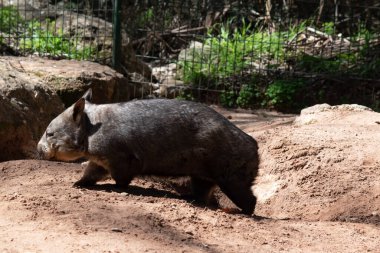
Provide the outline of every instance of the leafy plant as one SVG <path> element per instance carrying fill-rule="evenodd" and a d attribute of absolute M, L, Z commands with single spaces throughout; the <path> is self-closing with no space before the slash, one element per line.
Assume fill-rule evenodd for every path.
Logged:
<path fill-rule="evenodd" d="M 290 108 L 295 108 L 303 106 L 298 100 L 297 102 L 297 96 L 305 85 L 304 79 L 292 79 L 290 80 L 276 80 L 271 84 L 268 87 L 265 93 L 266 101 L 266 105 L 279 109 L 286 110 Z"/>
<path fill-rule="evenodd" d="M 183 59 L 178 63 L 182 67 L 183 75 L 183 80 L 187 83 L 193 83 L 200 82 L 206 84 L 202 81 L 212 82 L 214 80 L 226 78 L 251 67 L 253 62 L 268 62 L 268 67 L 275 66 L 272 61 L 279 63 L 284 61 L 285 51 L 283 46 L 285 38 L 290 34 L 285 32 L 270 32 L 258 30 L 254 32 L 251 23 L 246 23 L 243 18 L 240 27 L 232 28 L 233 18 L 224 24 L 218 24 L 208 31 L 206 39 L 202 41 L 202 46 L 197 48 L 196 47 L 187 49 L 188 59 Z"/>
<path fill-rule="evenodd" d="M 12 6 L 9 6 L 5 7 L 1 7 L 0 10 L 0 31 L 3 32 L 10 33 L 15 31 L 18 29 L 18 25 L 23 21 L 16 8 Z"/>
<path fill-rule="evenodd" d="M 371 78 L 380 78 L 380 55 L 379 50 L 372 50 L 375 48 L 371 44 L 380 34 L 375 34 L 364 27 L 364 25 L 360 25 L 357 35 L 352 39 L 359 44 L 359 50 L 356 54 L 352 54 L 354 59 L 357 64 L 350 70 L 362 77 Z"/>
<path fill-rule="evenodd" d="M 239 95 L 236 100 L 236 103 L 239 107 L 244 108 L 251 108 L 257 98 L 259 97 L 258 92 L 253 85 L 243 85 L 240 90 L 239 93 Z"/>
<path fill-rule="evenodd" d="M 221 93 L 220 96 L 220 101 L 221 105 L 226 107 L 230 107 L 230 108 L 235 106 L 236 104 L 236 100 L 238 96 L 237 92 L 232 89 L 228 90 L 226 90 Z"/>
<path fill-rule="evenodd" d="M 327 34 L 329 35 L 333 35 L 335 32 L 335 27 L 334 22 L 326 22 L 322 24 L 323 31 Z"/>

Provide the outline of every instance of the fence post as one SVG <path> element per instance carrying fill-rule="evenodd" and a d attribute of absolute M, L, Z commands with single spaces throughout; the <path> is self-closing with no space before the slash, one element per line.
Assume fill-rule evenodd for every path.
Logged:
<path fill-rule="evenodd" d="M 120 0 L 114 0 L 113 13 L 112 21 L 113 23 L 113 36 L 112 57 L 112 65 L 115 70 L 119 70 L 120 68 L 120 63 L 121 43 L 121 35 L 120 14 Z"/>

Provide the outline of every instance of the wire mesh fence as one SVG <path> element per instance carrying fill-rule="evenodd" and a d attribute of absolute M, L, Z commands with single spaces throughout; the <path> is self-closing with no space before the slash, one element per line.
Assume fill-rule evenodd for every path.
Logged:
<path fill-rule="evenodd" d="M 34 54 L 56 58 L 64 58 L 82 60 L 95 60 L 104 63 L 109 63 L 112 51 L 112 23 L 107 20 L 112 16 L 112 7 L 99 1 L 75 1 L 13 0 L 0 0 L 0 42 L 3 54 L 25 55 Z"/>
<path fill-rule="evenodd" d="M 205 100 L 231 106 L 240 106 L 245 107 L 266 105 L 287 106 L 293 107 L 294 100 L 298 100 L 298 108 L 322 100 L 345 103 L 352 101 L 352 97 L 342 95 L 346 90 L 358 97 L 355 101 L 377 107 L 380 93 L 372 87 L 380 79 L 380 4 L 375 1 L 315 1 L 311 0 L 267 1 L 209 1 L 190 0 L 186 1 L 140 1 L 124 5 L 126 29 L 136 53 L 153 67 L 153 72 L 165 88 L 160 90 L 162 96 L 178 96 L 188 99 Z M 359 91 L 354 89 L 367 82 L 371 86 Z M 312 97 L 307 94 L 306 86 L 314 88 Z M 335 89 L 324 88 L 332 82 Z M 354 87 L 346 87 L 346 83 L 350 83 Z M 324 93 L 329 93 L 328 99 Z"/>
<path fill-rule="evenodd" d="M 262 70 L 291 67 L 299 60 L 296 56 L 309 56 L 324 59 L 340 58 L 336 61 L 341 70 L 348 70 L 365 56 L 348 57 L 362 49 L 375 48 L 378 44 L 378 19 L 372 22 L 359 18 L 341 16 L 347 20 L 340 21 L 333 15 L 322 19 L 322 11 L 318 11 L 317 7 L 313 9 L 312 1 L 295 1 L 309 4 L 312 10 L 307 17 L 302 18 L 301 6 L 296 7 L 289 6 L 281 8 L 271 16 L 260 16 L 265 10 L 259 12 L 255 11 L 253 1 L 246 1 L 241 6 L 238 1 L 225 5 L 219 1 L 212 11 L 205 9 L 202 14 L 201 9 L 197 9 L 197 4 L 190 8 L 183 3 L 176 12 L 168 14 L 161 10 L 175 10 L 177 6 L 166 6 L 167 2 L 162 6 L 149 6 L 137 12 L 146 19 L 142 21 L 138 20 L 128 29 L 132 29 L 128 34 L 138 37 L 133 42 L 138 52 L 149 61 L 149 57 L 166 61 L 173 60 L 191 62 L 192 68 L 197 69 L 196 63 L 208 66 L 203 70 L 210 70 L 208 75 L 213 75 L 213 64 L 222 76 L 240 70 L 248 65 L 257 69 Z M 313 71 L 320 73 L 332 71 L 327 67 L 319 66 Z M 380 10 L 377 6 L 363 8 L 362 12 Z M 183 55 L 179 54 L 184 47 L 190 48 Z M 317 17 L 313 16 L 316 12 L 320 12 Z M 218 16 L 217 21 L 216 19 L 208 16 Z M 348 58 L 339 57 L 343 54 Z M 343 27 L 342 22 L 348 23 Z M 156 9 L 161 13 L 155 13 Z M 191 14 L 191 18 L 185 18 Z M 295 13 L 291 12 L 295 8 Z"/>
<path fill-rule="evenodd" d="M 183 0 L 130 0 L 120 1 L 120 11 L 114 12 L 115 0 L 61 0 L 0 0 L 0 37 L 1 51 L 12 54 L 37 54 L 51 57 L 92 60 L 111 65 L 111 60 L 115 33 L 112 22 L 116 13 L 120 15 L 121 24 L 120 51 L 118 63 L 122 72 L 132 77 L 135 82 L 144 82 L 151 85 L 151 93 L 160 96 L 202 100 L 231 106 L 252 107 L 270 105 L 290 106 L 297 99 L 303 102 L 296 102 L 301 106 L 322 100 L 337 99 L 341 102 L 352 100 L 352 94 L 359 97 L 358 102 L 371 103 L 371 107 L 379 107 L 380 51 L 380 2 L 373 0 L 358 1 L 348 0 L 325 1 L 321 0 Z M 338 93 L 349 90 L 351 98 Z M 341 87 L 332 90 L 326 85 Z"/>

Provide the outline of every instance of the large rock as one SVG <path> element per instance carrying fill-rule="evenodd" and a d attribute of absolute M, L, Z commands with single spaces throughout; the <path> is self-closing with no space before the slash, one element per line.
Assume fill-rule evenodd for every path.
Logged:
<path fill-rule="evenodd" d="M 160 97 L 174 98 L 180 95 L 183 95 L 190 91 L 190 86 L 184 85 L 183 81 L 178 80 L 177 75 L 177 63 L 171 63 L 169 64 L 152 68 L 152 74 L 156 77 L 158 82 L 156 83 L 157 89 L 153 92 Z"/>
<path fill-rule="evenodd" d="M 144 97 L 149 91 L 149 87 L 142 84 L 132 84 L 126 77 L 107 66 L 101 65 L 93 62 L 69 60 L 50 60 L 41 58 L 19 57 L 7 57 L 3 59 L 16 68 L 21 70 L 42 81 L 50 88 L 58 93 L 65 105 L 68 106 L 75 102 L 89 87 L 93 88 L 94 103 L 105 103 L 127 101 L 136 98 Z"/>
<path fill-rule="evenodd" d="M 11 63 L 4 59 L 0 59 L 0 157 L 0 161 L 30 157 L 34 157 L 36 144 L 42 134 L 52 118 L 59 114 L 64 108 L 62 103 L 58 96 L 43 83 L 42 79 L 37 77 L 30 73 L 27 73 L 20 69 L 15 68 Z"/>

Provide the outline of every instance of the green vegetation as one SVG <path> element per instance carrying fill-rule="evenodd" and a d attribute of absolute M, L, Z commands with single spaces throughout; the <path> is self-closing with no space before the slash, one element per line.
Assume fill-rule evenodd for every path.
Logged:
<path fill-rule="evenodd" d="M 340 53 L 336 53 L 333 57 L 312 56 L 301 51 L 293 51 L 286 48 L 286 44 L 298 34 L 305 31 L 306 25 L 306 21 L 294 26 L 289 27 L 288 31 L 278 32 L 270 32 L 261 30 L 253 31 L 251 24 L 242 23 L 241 27 L 237 28 L 231 29 L 232 20 L 225 24 L 220 24 L 218 28 L 209 29 L 206 39 L 202 43 L 202 47 L 188 49 L 186 53 L 188 59 L 180 60 L 179 64 L 182 68 L 183 76 L 183 80 L 188 83 L 199 83 L 204 84 L 233 75 L 248 69 L 256 68 L 257 64 L 268 69 L 276 69 L 277 67 L 285 64 L 287 59 L 292 57 L 296 57 L 296 66 L 298 70 L 307 72 L 331 74 L 348 70 L 352 71 L 364 77 L 368 77 L 375 70 L 379 70 L 379 62 L 378 58 L 370 64 L 360 64 L 360 60 L 368 55 L 371 41 L 375 39 L 375 35 L 364 28 L 360 28 L 357 34 L 351 38 L 352 48 L 349 50 L 344 50 Z M 321 29 L 328 35 L 335 35 L 335 28 L 332 22 L 323 23 Z M 212 33 L 216 31 L 217 36 Z"/>
<path fill-rule="evenodd" d="M 241 107 L 242 108 L 248 108 L 250 107 L 259 99 L 260 95 L 259 91 L 257 90 L 255 86 L 251 85 L 242 85 L 242 86 L 239 92 L 239 96 L 237 97 L 236 102 L 237 106 Z"/>
<path fill-rule="evenodd" d="M 46 54 L 52 56 L 56 56 L 65 57 L 71 59 L 89 59 L 94 58 L 97 52 L 95 46 L 89 45 L 84 45 L 78 41 L 78 38 L 73 38 L 65 35 L 61 29 L 57 29 L 55 22 L 46 19 L 44 22 L 34 21 L 25 22 L 18 13 L 18 11 L 13 7 L 4 7 L 0 9 L 0 31 L 19 41 L 14 44 L 18 45 L 19 50 L 30 53 L 38 52 L 40 54 Z M 3 33 L 0 38 L 1 43 L 3 39 Z"/>
<path fill-rule="evenodd" d="M 232 20 L 226 24 L 222 24 L 217 31 L 218 35 L 212 35 L 215 28 L 208 31 L 207 37 L 203 43 L 203 48 L 194 48 L 187 51 L 187 58 L 192 60 L 186 60 L 178 61 L 183 70 L 183 81 L 191 83 L 203 83 L 231 76 L 233 74 L 238 73 L 252 65 L 253 62 L 262 59 L 283 59 L 284 54 L 284 50 L 281 45 L 283 42 L 283 38 L 280 33 L 270 33 L 259 31 L 254 33 L 250 33 L 251 28 L 251 24 L 243 23 L 242 27 L 231 29 Z"/>
<path fill-rule="evenodd" d="M 17 31 L 18 27 L 19 24 L 22 23 L 22 19 L 15 8 L 11 6 L 7 6 L 9 7 L 1 7 L 0 10 L 0 31 L 2 32 L 9 33 Z"/>
<path fill-rule="evenodd" d="M 340 53 L 333 56 L 335 57 L 325 58 L 316 56 L 312 56 L 304 54 L 300 54 L 297 59 L 297 68 L 305 72 L 314 73 L 321 73 L 335 75 L 348 72 L 357 76 L 365 78 L 375 78 L 378 74 L 380 70 L 380 53 L 375 58 L 375 55 L 369 55 L 374 53 L 374 50 L 371 50 L 371 43 L 375 40 L 377 35 L 364 28 L 363 24 L 359 26 L 358 32 L 350 38 L 351 47 L 350 50 L 344 50 Z M 324 32 L 329 35 L 335 35 L 335 29 L 332 22 L 323 23 Z"/>
<path fill-rule="evenodd" d="M 223 106 L 228 107 L 232 107 L 236 106 L 236 100 L 238 97 L 238 96 L 237 92 L 232 89 L 230 90 L 225 90 L 221 92 L 220 97 L 220 102 Z"/>
<path fill-rule="evenodd" d="M 74 39 L 65 37 L 61 29 L 55 29 L 56 26 L 55 23 L 48 20 L 46 20 L 46 28 L 48 29 L 43 29 L 41 22 L 35 21 L 28 23 L 28 27 L 23 37 L 20 41 L 20 48 L 26 51 L 42 53 L 46 53 L 50 55 L 56 55 L 63 56 L 70 59 L 91 59 L 95 52 L 95 48 L 90 46 L 86 46 L 82 48 L 79 47 L 79 43 Z"/>
<path fill-rule="evenodd" d="M 335 76 L 350 74 L 365 78 L 372 78 L 379 77 L 380 69 L 380 54 L 371 57 L 372 50 L 371 45 L 377 35 L 360 26 L 355 35 L 344 40 L 337 32 L 333 22 L 325 22 L 318 27 L 313 25 L 312 21 L 307 20 L 279 31 L 271 31 L 267 29 L 256 27 L 252 24 L 248 24 L 243 21 L 237 25 L 232 18 L 229 22 L 216 25 L 207 32 L 207 37 L 195 46 L 186 50 L 186 57 L 181 56 L 178 63 L 182 69 L 181 79 L 187 84 L 196 84 L 202 87 L 213 87 L 220 90 L 220 103 L 227 107 L 237 107 L 247 108 L 259 105 L 272 107 L 277 109 L 298 108 L 304 105 L 296 100 L 306 85 L 305 80 L 296 76 L 292 78 L 272 75 L 270 71 L 276 71 L 280 68 L 291 68 L 300 73 L 314 73 Z M 321 39 L 317 37 L 312 38 L 309 47 L 301 41 L 307 39 L 309 27 L 329 36 L 338 44 L 335 48 L 326 48 L 324 54 L 317 51 L 314 55 L 304 52 L 309 49 L 313 50 L 313 42 Z M 270 85 L 264 85 L 254 80 L 242 85 L 229 81 L 243 74 L 265 78 Z M 343 48 L 343 43 L 350 43 Z M 288 65 L 290 61 L 295 63 Z"/>
<path fill-rule="evenodd" d="M 232 89 L 223 91 L 220 95 L 220 102 L 223 106 L 228 107 L 233 107 L 237 106 L 241 108 L 250 108 L 260 100 L 260 98 L 261 94 L 253 84 L 245 84 L 241 86 L 240 90 L 234 90 Z"/>
<path fill-rule="evenodd" d="M 310 76 L 330 76 L 334 79 L 343 75 L 375 79 L 380 78 L 380 54 L 378 40 L 379 33 L 367 29 L 360 23 L 345 29 L 337 28 L 334 22 L 316 23 L 315 18 L 311 17 L 301 22 L 293 21 L 290 25 L 282 22 L 274 24 L 274 20 L 250 23 L 245 19 L 232 18 L 227 21 L 216 24 L 207 31 L 206 36 L 199 37 L 192 47 L 182 52 L 178 62 L 181 72 L 178 77 L 189 85 L 205 90 L 209 89 L 220 93 L 213 93 L 214 101 L 219 101 L 225 106 L 247 108 L 261 106 L 273 107 L 277 109 L 289 107 L 297 108 L 303 105 L 296 100 L 306 85 L 306 79 L 302 79 L 302 75 L 306 73 Z M 24 21 L 15 7 L 0 7 L 0 43 L 10 43 L 12 49 L 21 53 L 38 53 L 43 55 L 64 57 L 71 59 L 92 59 L 97 57 L 100 49 L 89 40 L 80 37 L 76 32 L 63 30 L 53 21 Z M 139 27 L 155 27 L 157 20 L 161 21 L 162 31 L 173 29 L 175 13 L 170 11 L 159 13 L 160 6 L 145 5 L 134 20 Z M 151 55 L 164 55 L 164 48 L 168 48 L 171 56 L 178 48 L 182 48 L 187 39 L 168 40 L 169 35 L 151 36 L 146 38 L 142 53 L 155 52 Z M 177 98 L 192 100 L 198 95 L 182 91 Z M 313 91 L 319 101 L 328 96 L 326 91 Z M 69 10 L 79 9 L 79 4 L 70 2 L 63 5 Z M 135 33 L 144 34 L 141 30 L 132 27 Z M 176 47 L 170 48 L 172 41 L 176 41 Z M 249 75 L 251 80 L 242 80 Z M 292 72 L 292 77 L 284 75 Z M 350 101 L 341 95 L 342 100 Z"/>
<path fill-rule="evenodd" d="M 323 32 L 329 35 L 333 35 L 335 32 L 335 27 L 333 22 L 327 22 L 322 24 Z"/>
<path fill-rule="evenodd" d="M 267 91 L 266 89 L 265 96 L 266 100 L 265 102 L 267 106 L 277 108 L 281 108 L 285 110 L 292 108 L 298 108 L 302 107 L 302 103 L 299 101 L 297 101 L 297 97 L 299 97 L 302 90 L 305 86 L 305 81 L 302 79 L 291 79 L 287 80 L 276 80 L 268 86 Z"/>
<path fill-rule="evenodd" d="M 64 4 L 64 8 L 67 10 L 78 10 L 78 8 L 79 8 L 77 3 L 70 1 L 65 1 Z"/>
<path fill-rule="evenodd" d="M 296 63 L 298 68 L 305 72 L 316 73 L 330 73 L 332 74 L 337 72 L 340 68 L 343 63 L 343 62 L 336 59 L 325 59 L 318 57 L 307 55 L 303 54 L 305 55 L 300 55 Z"/>
<path fill-rule="evenodd" d="M 143 27 L 146 26 L 151 23 L 154 22 L 154 11 L 153 7 L 151 7 L 141 13 L 138 17 L 137 19 L 137 23 L 139 27 Z"/>

